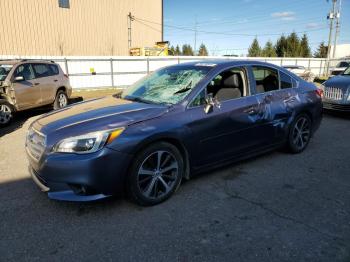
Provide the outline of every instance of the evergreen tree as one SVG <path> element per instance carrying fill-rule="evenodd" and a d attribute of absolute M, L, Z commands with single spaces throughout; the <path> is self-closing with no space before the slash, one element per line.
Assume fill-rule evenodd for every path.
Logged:
<path fill-rule="evenodd" d="M 202 43 L 200 46 L 198 53 L 198 56 L 208 56 L 208 51 L 205 45 Z"/>
<path fill-rule="evenodd" d="M 184 44 L 182 48 L 182 55 L 187 56 L 193 56 L 194 54 L 194 52 L 191 46 L 192 45 L 187 44 Z"/>
<path fill-rule="evenodd" d="M 182 55 L 181 51 L 179 47 L 179 45 L 177 45 L 175 49 L 175 53 L 173 53 L 177 56 Z"/>
<path fill-rule="evenodd" d="M 255 38 L 252 43 L 248 50 L 248 56 L 251 57 L 257 57 L 261 56 L 261 48 L 257 39 L 258 38 Z"/>
<path fill-rule="evenodd" d="M 317 50 L 314 54 L 314 57 L 317 58 L 326 58 L 327 56 L 328 48 L 329 47 L 325 45 L 324 42 L 321 42 Z"/>
<path fill-rule="evenodd" d="M 306 34 L 304 34 L 301 40 L 300 45 L 300 56 L 303 57 L 311 57 L 311 50 L 309 44 L 308 38 Z"/>
<path fill-rule="evenodd" d="M 262 51 L 262 56 L 267 57 L 275 57 L 277 56 L 276 53 L 275 49 L 272 42 L 269 40 L 265 45 L 264 49 Z"/>
<path fill-rule="evenodd" d="M 294 32 L 287 37 L 287 56 L 290 57 L 298 57 L 300 54 L 300 41 L 298 35 Z"/>
<path fill-rule="evenodd" d="M 275 50 L 278 57 L 285 57 L 287 54 L 287 40 L 285 36 L 283 34 L 277 41 L 276 43 Z"/>
<path fill-rule="evenodd" d="M 168 53 L 170 54 L 168 55 L 174 56 L 175 54 L 175 50 L 174 46 L 171 46 L 169 49 Z"/>

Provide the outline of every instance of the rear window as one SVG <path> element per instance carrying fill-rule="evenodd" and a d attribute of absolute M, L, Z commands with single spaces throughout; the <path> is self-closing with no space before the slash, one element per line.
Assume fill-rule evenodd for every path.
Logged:
<path fill-rule="evenodd" d="M 35 72 L 37 78 L 50 76 L 50 71 L 49 67 L 45 64 L 33 64 L 33 68 Z"/>
<path fill-rule="evenodd" d="M 57 65 L 49 64 L 33 64 L 33 66 L 36 76 L 36 78 L 46 77 L 56 75 L 59 73 L 58 67 Z"/>
<path fill-rule="evenodd" d="M 280 72 L 280 81 L 281 89 L 291 88 L 293 87 L 292 78 L 287 74 L 281 71 Z"/>
<path fill-rule="evenodd" d="M 256 83 L 256 91 L 257 93 L 261 93 L 273 91 L 279 89 L 278 76 L 278 71 L 275 69 L 267 67 L 259 66 L 254 66 L 253 68 L 252 66 L 253 73 Z"/>
<path fill-rule="evenodd" d="M 49 65 L 49 66 L 51 70 L 52 75 L 58 75 L 59 74 L 59 70 L 57 65 Z"/>
<path fill-rule="evenodd" d="M 343 61 L 343 62 L 338 63 L 337 67 L 349 67 L 350 63 L 348 62 Z"/>

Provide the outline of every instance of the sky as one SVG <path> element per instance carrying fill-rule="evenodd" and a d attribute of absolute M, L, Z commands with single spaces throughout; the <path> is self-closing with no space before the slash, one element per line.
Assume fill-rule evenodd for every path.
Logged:
<path fill-rule="evenodd" d="M 275 41 L 283 32 L 286 35 L 294 31 L 301 37 L 304 32 L 308 35 L 311 48 L 314 52 L 321 41 L 328 43 L 329 23 L 327 16 L 331 8 L 332 1 L 322 0 L 218 0 L 203 0 L 199 1 L 181 0 L 164 0 L 164 41 L 170 41 L 171 46 L 182 45 L 186 43 L 194 46 L 195 38 L 195 29 L 197 23 L 197 51 L 200 44 L 204 43 L 207 47 L 211 55 L 222 55 L 226 54 L 235 55 L 242 55 L 247 53 L 247 50 L 255 36 L 258 38 L 260 45 L 264 46 L 267 40 Z M 338 43 L 350 43 L 350 0 L 342 0 L 340 35 Z"/>

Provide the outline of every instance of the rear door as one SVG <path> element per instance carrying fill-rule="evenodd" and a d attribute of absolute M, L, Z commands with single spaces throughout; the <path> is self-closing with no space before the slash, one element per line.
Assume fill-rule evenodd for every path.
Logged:
<path fill-rule="evenodd" d="M 265 133 L 262 145 L 269 145 L 280 142 L 287 132 L 287 123 L 293 111 L 294 105 L 296 102 L 296 93 L 292 83 L 291 77 L 283 72 L 272 67 L 256 65 L 258 66 L 252 66 L 250 71 L 253 77 L 255 85 L 255 92 L 259 106 L 259 113 L 261 116 L 260 120 L 261 130 Z"/>
<path fill-rule="evenodd" d="M 55 78 L 55 74 L 53 70 L 50 66 L 49 64 L 41 63 L 33 63 L 33 67 L 36 77 L 36 82 L 38 83 L 41 90 L 42 100 L 42 104 L 44 105 L 48 104 L 53 103 L 56 93 L 56 82 L 59 80 Z"/>
<path fill-rule="evenodd" d="M 41 93 L 40 86 L 36 82 L 35 75 L 31 64 L 20 64 L 15 70 L 12 80 L 12 84 L 16 99 L 16 104 L 20 110 L 25 109 L 36 107 L 41 105 Z M 22 81 L 16 81 L 15 78 L 19 76 L 22 76 L 24 80 Z"/>

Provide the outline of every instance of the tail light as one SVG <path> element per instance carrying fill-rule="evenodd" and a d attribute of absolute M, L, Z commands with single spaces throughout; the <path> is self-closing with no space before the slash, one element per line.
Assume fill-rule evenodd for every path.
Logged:
<path fill-rule="evenodd" d="M 68 74 L 64 74 L 65 77 L 69 79 L 69 78 Z"/>
<path fill-rule="evenodd" d="M 317 88 L 315 91 L 317 95 L 321 98 L 323 97 L 323 94 L 325 92 L 321 89 Z"/>

